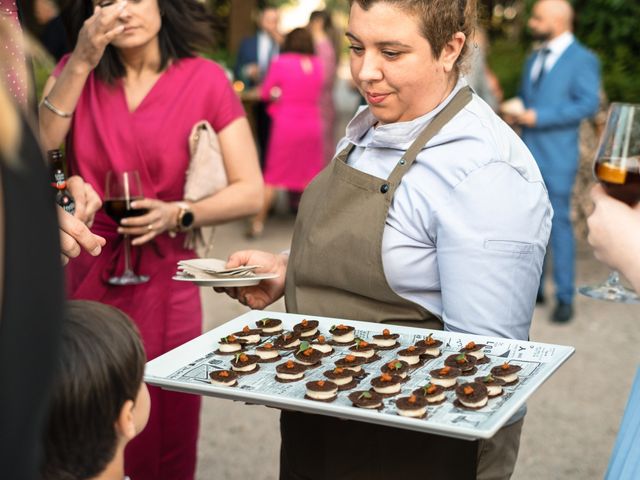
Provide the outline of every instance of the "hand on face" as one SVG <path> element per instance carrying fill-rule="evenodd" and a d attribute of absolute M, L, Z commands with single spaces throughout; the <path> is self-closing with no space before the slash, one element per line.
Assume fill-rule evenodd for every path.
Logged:
<path fill-rule="evenodd" d="M 78 36 L 78 40 L 73 55 L 77 62 L 84 64 L 90 70 L 94 69 L 101 59 L 108 44 L 124 32 L 125 26 L 122 24 L 118 24 L 119 19 L 123 18 L 127 15 L 126 10 L 127 4 L 127 0 L 122 0 L 115 2 L 104 2 L 104 6 L 96 6 L 94 10 L 94 14 L 86 20 Z"/>
<path fill-rule="evenodd" d="M 130 235 L 134 237 L 131 244 L 135 246 L 143 245 L 164 232 L 175 228 L 176 227 L 179 208 L 178 204 L 165 202 L 155 199 L 151 199 L 145 198 L 131 203 L 131 208 L 136 209 L 144 209 L 148 211 L 144 215 L 125 218 L 121 221 L 121 225 L 118 229 L 118 233 Z"/>
<path fill-rule="evenodd" d="M 247 306 L 253 309 L 264 309 L 284 295 L 285 280 L 288 260 L 288 255 L 278 255 L 266 252 L 254 250 L 238 251 L 230 256 L 226 266 L 230 268 L 246 265 L 261 265 L 262 267 L 256 270 L 256 273 L 276 273 L 280 276 L 271 280 L 263 280 L 258 285 L 246 287 L 228 288 L 216 288 L 215 291 L 219 293 L 223 292 Z"/>

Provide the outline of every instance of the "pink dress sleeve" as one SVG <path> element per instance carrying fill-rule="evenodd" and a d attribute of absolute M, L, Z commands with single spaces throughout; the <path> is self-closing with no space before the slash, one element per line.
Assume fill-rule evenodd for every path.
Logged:
<path fill-rule="evenodd" d="M 219 132 L 235 120 L 245 116 L 245 112 L 238 96 L 233 89 L 223 69 L 216 64 L 213 64 L 212 76 L 211 80 L 215 88 L 216 93 L 216 97 L 212 99 L 214 111 L 212 126 L 215 131 Z"/>
<path fill-rule="evenodd" d="M 66 65 L 68 62 L 70 58 L 71 53 L 68 53 L 63 56 L 58 63 L 54 69 L 51 74 L 54 77 L 58 77 L 63 69 Z"/>

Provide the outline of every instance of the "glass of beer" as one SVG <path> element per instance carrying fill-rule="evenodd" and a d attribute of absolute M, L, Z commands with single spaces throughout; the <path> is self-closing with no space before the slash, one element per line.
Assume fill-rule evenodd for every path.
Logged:
<path fill-rule="evenodd" d="M 640 105 L 617 103 L 612 103 L 610 107 L 604 133 L 601 140 L 594 163 L 594 175 L 609 195 L 631 206 L 636 205 L 640 200 Z M 595 286 L 584 286 L 579 288 L 579 292 L 593 298 L 623 303 L 640 303 L 640 295 L 620 284 L 619 273 L 614 270 L 603 284 Z"/>
<path fill-rule="evenodd" d="M 132 171 L 117 173 L 110 170 L 107 174 L 105 185 L 104 208 L 106 213 L 119 225 L 123 218 L 143 215 L 147 213 L 147 209 L 136 209 L 131 207 L 131 203 L 137 200 L 141 200 L 143 196 L 139 175 L 137 171 Z M 149 280 L 149 276 L 136 274 L 132 268 L 130 256 L 130 239 L 129 235 L 124 235 L 124 240 L 123 245 L 125 257 L 125 264 L 123 273 L 119 276 L 113 276 L 107 281 L 112 285 L 134 285 L 144 283 Z"/>

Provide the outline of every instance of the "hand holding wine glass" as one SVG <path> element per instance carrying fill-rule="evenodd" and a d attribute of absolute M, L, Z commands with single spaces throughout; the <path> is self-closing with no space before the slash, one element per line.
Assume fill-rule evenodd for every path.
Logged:
<path fill-rule="evenodd" d="M 594 175 L 608 195 L 632 207 L 636 206 L 640 200 L 640 105 L 615 103 L 610 106 L 606 127 L 594 163 Z M 626 288 L 620 283 L 618 272 L 614 270 L 604 284 L 596 286 L 584 286 L 579 289 L 580 293 L 594 298 L 608 300 L 623 303 L 640 303 L 640 295 Z M 601 200 L 596 208 L 601 208 L 594 215 L 608 214 L 601 209 L 606 208 L 607 202 Z M 608 201 L 611 214 L 615 214 L 617 205 Z M 619 235 L 637 236 L 636 232 L 625 230 L 625 234 L 619 231 Z M 592 232 L 590 240 L 597 243 Z M 591 219 L 590 226 L 594 226 L 595 221 Z M 634 244 L 638 242 L 637 238 L 633 238 Z M 595 191 L 597 201 L 599 192 Z"/>
<path fill-rule="evenodd" d="M 107 174 L 105 185 L 105 190 L 104 207 L 107 214 L 119 224 L 125 218 L 144 215 L 148 212 L 144 208 L 134 207 L 133 201 L 144 199 L 138 171 L 133 171 L 118 173 L 110 171 Z M 150 276 L 136 274 L 132 269 L 130 257 L 130 237 L 125 232 L 124 239 L 125 267 L 122 275 L 111 277 L 108 282 L 113 285 L 134 285 L 147 282 Z"/>

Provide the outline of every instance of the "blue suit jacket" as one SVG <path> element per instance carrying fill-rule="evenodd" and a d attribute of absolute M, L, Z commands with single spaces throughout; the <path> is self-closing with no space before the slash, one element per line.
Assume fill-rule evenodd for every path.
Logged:
<path fill-rule="evenodd" d="M 550 71 L 546 72 L 537 88 L 533 87 L 531 80 L 531 71 L 537 52 L 533 53 L 527 60 L 523 73 L 519 95 L 522 99 L 526 108 L 535 110 L 537 114 L 537 123 L 534 128 L 523 128 L 522 139 L 531 151 L 539 166 L 544 179 L 550 192 L 559 194 L 570 193 L 572 189 L 578 164 L 578 133 L 581 120 L 593 116 L 597 111 L 599 104 L 600 80 L 600 70 L 598 58 L 576 40 L 562 54 Z"/>
<path fill-rule="evenodd" d="M 235 79 L 243 81 L 249 88 L 255 85 L 243 75 L 243 70 L 246 65 L 254 63 L 258 64 L 258 36 L 254 35 L 243 39 L 240 45 L 234 69 L 234 75 Z"/>

